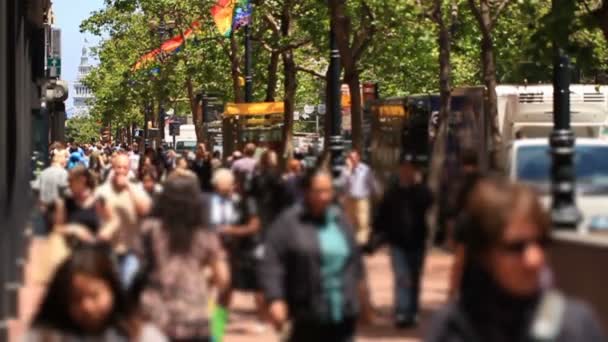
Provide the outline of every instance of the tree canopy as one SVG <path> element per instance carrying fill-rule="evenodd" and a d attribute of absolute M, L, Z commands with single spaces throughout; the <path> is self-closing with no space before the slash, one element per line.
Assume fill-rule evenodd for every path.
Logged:
<path fill-rule="evenodd" d="M 381 96 L 386 97 L 439 91 L 439 61 L 438 26 L 425 15 L 425 0 L 382 0 L 324 1 L 254 0 L 253 5 L 252 35 L 253 39 L 254 97 L 256 101 L 283 100 L 295 85 L 293 112 L 307 104 L 322 103 L 329 57 L 328 43 L 330 16 L 337 15 L 343 41 L 340 45 L 341 55 L 346 58 L 344 81 L 349 81 L 355 72 L 359 81 L 378 82 Z M 152 98 L 155 124 L 160 107 L 173 108 L 179 115 L 193 114 L 195 124 L 200 124 L 200 113 L 196 113 L 195 94 L 202 91 L 220 93 L 225 101 L 241 101 L 244 58 L 242 30 L 234 31 L 231 37 L 223 37 L 216 29 L 209 10 L 216 2 L 211 0 L 106 0 L 104 8 L 91 14 L 81 25 L 81 30 L 101 36 L 102 41 L 94 51 L 101 62 L 84 81 L 97 97 L 91 113 L 97 120 L 119 126 L 143 122 L 143 110 Z M 501 15 L 493 17 L 491 28 L 497 83 L 547 82 L 551 79 L 552 40 L 568 37 L 567 50 L 573 59 L 575 81 L 598 83 L 605 82 L 608 69 L 608 47 L 600 18 L 607 6 L 600 1 L 570 0 L 570 8 L 561 8 L 561 17 L 568 17 L 567 24 L 558 30 L 554 24 L 560 14 L 552 14 L 550 0 L 489 1 L 493 4 L 505 2 L 504 8 L 491 8 L 492 14 L 499 10 Z M 481 4 L 488 0 L 442 0 L 448 9 L 451 55 L 451 86 L 483 84 L 483 67 L 481 58 L 483 33 L 471 4 Z M 134 66 L 141 57 L 159 47 L 164 40 L 184 35 L 187 30 L 194 27 L 194 33 L 176 53 L 156 59 L 136 70 Z M 290 82 L 293 68 L 297 82 Z"/>

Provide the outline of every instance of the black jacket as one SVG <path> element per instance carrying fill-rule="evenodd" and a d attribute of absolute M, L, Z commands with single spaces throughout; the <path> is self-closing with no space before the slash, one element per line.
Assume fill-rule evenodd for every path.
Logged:
<path fill-rule="evenodd" d="M 425 340 L 428 342 L 485 342 L 490 340 L 481 337 L 476 328 L 476 322 L 469 319 L 464 309 L 457 303 L 452 303 L 447 306 L 437 314 L 429 330 L 429 334 Z M 558 337 L 549 341 L 551 342 L 603 342 L 607 340 L 594 316 L 589 308 L 585 305 L 579 302 L 566 299 L 565 304 L 565 311 L 562 318 L 562 323 Z M 505 333 L 501 335 L 501 340 L 492 339 L 492 342 L 499 342 L 503 341 L 516 342 L 541 342 L 530 337 L 514 338 Z"/>
<path fill-rule="evenodd" d="M 294 201 L 279 173 L 271 172 L 256 172 L 251 182 L 250 195 L 255 199 L 262 224 L 262 229 L 268 229 L 281 212 L 292 205 Z"/>
<path fill-rule="evenodd" d="M 296 205 L 281 214 L 270 228 L 266 237 L 264 257 L 258 270 L 259 277 L 265 297 L 269 303 L 278 300 L 286 300 L 290 317 L 295 321 L 318 322 L 329 315 L 329 306 L 323 296 L 320 271 L 321 265 L 320 248 L 317 235 L 317 228 L 321 224 L 310 216 L 302 205 Z M 343 311 L 345 318 L 352 318 L 357 316 L 359 311 L 358 292 L 358 285 L 363 276 L 363 269 L 362 260 L 352 233 L 352 229 L 342 212 L 339 217 L 339 225 L 347 239 L 351 254 L 345 266 L 343 277 L 344 306 Z"/>
<path fill-rule="evenodd" d="M 373 225 L 374 229 L 371 240 L 376 246 L 382 242 L 387 242 L 392 245 L 404 248 L 420 248 L 424 247 L 428 233 L 428 229 L 426 221 L 426 214 L 432 203 L 432 196 L 430 191 L 426 185 L 422 184 L 416 184 L 409 186 L 403 186 L 396 184 L 387 190 L 375 216 Z"/>
<path fill-rule="evenodd" d="M 211 183 L 212 171 L 212 166 L 210 161 L 205 159 L 206 160 L 196 160 L 192 161 L 190 168 L 198 177 L 202 193 L 203 192 L 212 192 L 213 188 Z"/>
<path fill-rule="evenodd" d="M 555 290 L 543 290 L 537 294 L 524 298 L 514 297 L 497 285 L 492 276 L 480 266 L 470 263 L 465 265 L 459 299 L 446 306 L 436 317 L 430 329 L 430 334 L 426 340 L 430 342 L 581 342 L 595 342 L 606 341 L 605 336 L 589 308 L 581 303 L 569 300 Z M 544 322 L 544 333 L 552 330 L 557 333 L 541 338 L 533 334 L 536 321 Z M 541 311 L 550 315 L 538 315 Z M 546 326 L 556 328 L 547 330 Z M 548 309 L 539 310 L 541 306 Z"/>

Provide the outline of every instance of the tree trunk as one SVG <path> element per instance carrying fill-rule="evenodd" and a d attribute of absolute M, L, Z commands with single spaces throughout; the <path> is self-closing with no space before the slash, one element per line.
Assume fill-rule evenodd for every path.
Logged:
<path fill-rule="evenodd" d="M 283 134 L 282 161 L 284 162 L 290 159 L 293 155 L 293 131 L 294 121 L 295 97 L 297 88 L 296 67 L 293 56 L 293 51 L 290 50 L 283 53 L 283 59 L 285 79 L 285 89 L 284 106 L 285 104 L 284 121 Z"/>
<path fill-rule="evenodd" d="M 267 84 L 265 102 L 273 102 L 275 101 L 277 82 L 278 84 L 278 70 L 280 54 L 279 52 L 273 51 L 270 56 L 270 60 L 267 71 Z"/>
<path fill-rule="evenodd" d="M 244 94 L 242 90 L 241 81 L 241 75 L 239 66 L 240 60 L 238 51 L 239 51 L 238 43 L 235 36 L 234 31 L 230 37 L 230 50 L 231 70 L 233 85 L 233 90 L 235 98 L 235 103 L 243 103 L 245 99 L 244 98 Z"/>
<path fill-rule="evenodd" d="M 127 138 L 128 143 L 131 147 L 133 143 L 132 131 L 133 133 L 133 123 L 131 122 L 128 127 Z"/>
<path fill-rule="evenodd" d="M 360 32 L 352 33 L 351 19 L 348 17 L 347 10 L 346 0 L 329 0 L 329 6 L 330 12 L 334 25 L 334 29 L 336 40 L 345 74 L 345 79 L 349 86 L 351 101 L 351 127 L 353 148 L 361 153 L 363 148 L 363 137 L 362 126 L 363 122 L 359 73 L 357 66 L 359 58 L 365 46 L 364 41 L 368 39 L 373 33 L 364 29 Z"/>
<path fill-rule="evenodd" d="M 197 142 L 201 143 L 205 140 L 202 114 L 202 107 L 198 105 L 194 91 L 192 79 L 190 75 L 187 75 L 186 85 L 190 107 L 192 113 L 193 121 L 195 127 L 195 131 L 197 138 Z"/>
<path fill-rule="evenodd" d="M 439 64 L 440 68 L 439 73 L 440 103 L 440 122 L 444 122 L 448 117 L 451 110 L 451 39 L 451 35 L 445 22 L 443 17 L 442 4 L 442 0 L 435 0 L 435 5 L 438 10 L 436 21 L 439 29 L 438 41 L 439 47 Z"/>
<path fill-rule="evenodd" d="M 489 156 L 490 168 L 494 168 L 498 167 L 499 153 L 501 149 L 502 138 L 501 138 L 498 126 L 498 120 L 497 97 L 496 88 L 497 84 L 496 77 L 496 69 L 494 57 L 494 48 L 491 39 L 482 38 L 482 60 L 484 84 L 487 92 L 485 102 L 484 112 L 486 113 L 485 117 L 491 120 L 490 127 Z"/>
<path fill-rule="evenodd" d="M 284 88 L 285 92 L 284 101 L 284 115 L 283 138 L 283 144 L 281 154 L 282 165 L 286 165 L 286 161 L 293 156 L 293 130 L 294 122 L 295 98 L 297 87 L 297 71 L 292 48 L 282 53 L 284 69 Z M 291 11 L 292 9 L 292 1 L 285 0 L 282 11 L 281 18 L 281 34 L 283 38 L 287 38 L 291 35 L 292 17 Z"/>
<path fill-rule="evenodd" d="M 489 144 L 488 148 L 489 168 L 499 168 L 499 157 L 502 145 L 502 141 L 498 127 L 498 116 L 496 86 L 497 85 L 496 76 L 496 70 L 492 32 L 492 28 L 494 24 L 490 6 L 488 0 L 481 0 L 478 8 L 474 0 L 469 0 L 469 4 L 477 20 L 482 35 L 481 50 L 481 57 L 483 80 L 487 92 L 484 103 L 484 108 L 485 118 L 490 119 L 489 136 L 487 140 Z"/>

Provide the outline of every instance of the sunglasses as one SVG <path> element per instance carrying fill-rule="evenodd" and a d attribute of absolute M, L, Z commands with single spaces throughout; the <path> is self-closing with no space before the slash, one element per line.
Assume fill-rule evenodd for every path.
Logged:
<path fill-rule="evenodd" d="M 542 237 L 537 239 L 521 240 L 517 241 L 503 242 L 498 244 L 498 247 L 503 251 L 510 254 L 523 254 L 527 249 L 533 245 L 538 246 L 545 250 L 551 243 L 551 237 Z"/>

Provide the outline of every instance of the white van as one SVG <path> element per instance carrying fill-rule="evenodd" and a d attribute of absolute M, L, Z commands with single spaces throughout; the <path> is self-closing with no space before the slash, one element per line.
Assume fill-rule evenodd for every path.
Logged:
<path fill-rule="evenodd" d="M 597 231 L 608 231 L 608 141 L 597 139 L 577 138 L 575 143 L 574 164 L 576 187 L 575 201 L 583 216 L 582 222 L 578 226 L 580 232 Z M 551 204 L 551 158 L 549 142 L 545 137 L 535 139 L 524 139 L 513 142 L 509 155 L 510 164 L 508 168 L 509 176 L 512 180 L 529 184 L 539 190 L 542 195 L 542 200 L 548 209 Z"/>
<path fill-rule="evenodd" d="M 180 134 L 175 137 L 176 145 L 179 146 L 178 142 L 185 141 L 192 142 L 193 140 L 196 144 L 197 138 L 195 128 L 195 126 L 191 124 L 185 124 L 180 126 Z M 171 146 L 173 142 L 173 137 L 169 133 L 169 125 L 165 125 L 165 143 Z"/>

